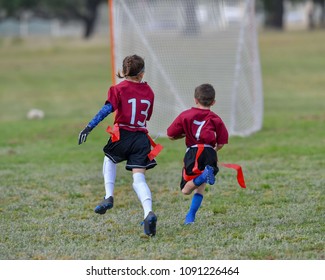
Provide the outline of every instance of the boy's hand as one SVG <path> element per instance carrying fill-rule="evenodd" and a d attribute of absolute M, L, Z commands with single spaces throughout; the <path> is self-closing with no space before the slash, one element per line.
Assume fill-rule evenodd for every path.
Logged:
<path fill-rule="evenodd" d="M 218 144 L 213 148 L 217 151 L 219 151 L 224 145 L 223 144 L 219 144 L 218 146 Z"/>
<path fill-rule="evenodd" d="M 79 145 L 86 141 L 88 135 L 91 131 L 93 129 L 88 126 L 86 126 L 80 133 L 79 135 L 78 142 Z"/>
<path fill-rule="evenodd" d="M 168 138 L 171 140 L 177 140 L 185 137 L 187 135 L 184 134 L 183 134 L 176 136 L 171 136 L 173 137 L 169 136 Z"/>

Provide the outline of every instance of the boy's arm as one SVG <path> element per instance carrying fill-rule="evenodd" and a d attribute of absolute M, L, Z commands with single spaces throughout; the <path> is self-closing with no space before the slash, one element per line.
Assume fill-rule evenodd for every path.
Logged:
<path fill-rule="evenodd" d="M 216 150 L 217 151 L 218 151 L 223 148 L 224 144 L 217 144 L 215 148 Z"/>
<path fill-rule="evenodd" d="M 185 137 L 185 134 L 180 134 L 182 135 L 174 136 L 169 136 L 167 137 L 171 140 L 175 140 L 180 139 Z"/>
<path fill-rule="evenodd" d="M 79 135 L 78 142 L 79 145 L 86 141 L 88 135 L 92 130 L 94 128 L 106 117 L 112 112 L 113 112 L 113 108 L 111 104 L 109 102 L 105 104 L 94 117 L 88 124 L 80 133 Z"/>
<path fill-rule="evenodd" d="M 223 148 L 224 145 L 228 143 L 228 137 L 229 137 L 227 129 L 225 125 L 221 119 L 217 122 L 216 127 L 216 133 L 218 137 L 217 138 L 217 143 L 215 147 L 215 150 L 218 151 Z"/>
<path fill-rule="evenodd" d="M 175 140 L 183 138 L 186 136 L 184 131 L 181 119 L 181 118 L 180 114 L 172 123 L 167 129 L 167 135 L 170 140 Z"/>

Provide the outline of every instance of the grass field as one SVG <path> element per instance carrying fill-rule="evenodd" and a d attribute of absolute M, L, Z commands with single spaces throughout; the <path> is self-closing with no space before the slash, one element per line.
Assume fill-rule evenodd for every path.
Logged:
<path fill-rule="evenodd" d="M 0 40 L 0 222 L 0 259 L 235 259 L 325 259 L 324 247 L 325 121 L 325 32 L 260 33 L 260 44 L 265 100 L 265 110 L 263 130 L 247 138 L 231 137 L 230 142 L 220 153 L 220 161 L 242 164 L 246 178 L 247 190 L 237 187 L 234 171 L 222 169 L 217 178 L 217 184 L 208 188 L 194 225 L 185 227 L 182 223 L 192 197 L 183 197 L 178 188 L 184 148 L 183 141 L 171 142 L 166 139 L 158 139 L 165 147 L 158 159 L 158 167 L 147 173 L 147 181 L 153 193 L 154 209 L 158 216 L 157 236 L 153 238 L 144 237 L 140 223 L 143 218 L 142 209 L 131 186 L 131 176 L 121 164 L 118 169 L 114 208 L 104 216 L 94 214 L 93 208 L 105 193 L 101 171 L 103 158 L 102 149 L 107 137 L 105 130 L 107 119 L 92 132 L 85 144 L 77 146 L 78 133 L 101 106 L 111 79 L 108 40 L 84 42 L 74 40 L 46 41 L 37 42 L 14 40 Z M 44 120 L 26 120 L 27 110 L 34 107 L 43 109 L 46 114 Z"/>

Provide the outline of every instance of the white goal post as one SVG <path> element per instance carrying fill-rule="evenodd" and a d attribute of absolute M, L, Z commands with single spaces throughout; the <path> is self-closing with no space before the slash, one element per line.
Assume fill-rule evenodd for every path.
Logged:
<path fill-rule="evenodd" d="M 231 135 L 247 136 L 261 129 L 263 117 L 263 95 L 255 13 L 255 0 L 109 0 L 110 15 L 110 32 L 113 75 L 121 68 L 123 59 L 127 55 L 136 54 L 144 57 L 146 65 L 145 79 L 155 92 L 155 103 L 153 116 L 148 125 L 150 134 L 165 136 L 167 128 L 176 116 L 184 110 L 194 106 L 194 88 L 203 83 L 209 83 L 213 85 L 216 91 L 216 103 L 211 109 L 222 117 Z M 113 78 L 114 83 L 120 81 Z"/>

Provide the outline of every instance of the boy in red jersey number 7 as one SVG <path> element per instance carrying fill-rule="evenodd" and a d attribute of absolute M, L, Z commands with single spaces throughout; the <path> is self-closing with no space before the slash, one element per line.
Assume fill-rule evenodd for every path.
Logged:
<path fill-rule="evenodd" d="M 156 233 L 156 226 L 157 218 L 152 209 L 152 197 L 151 192 L 146 182 L 145 175 L 146 170 L 155 167 L 157 163 L 154 159 L 149 159 L 148 155 L 151 150 L 151 144 L 147 134 L 146 122 L 149 121 L 153 111 L 154 97 L 154 93 L 148 84 L 142 81 L 144 75 L 145 65 L 143 58 L 136 55 L 124 57 L 123 64 L 123 69 L 122 73 L 118 72 L 117 77 L 126 79 L 116 85 L 111 86 L 108 92 L 108 97 L 104 105 L 97 114 L 79 134 L 79 145 L 86 141 L 88 135 L 95 126 L 112 112 L 116 112 L 114 124 L 114 132 L 105 147 L 103 148 L 104 154 L 103 172 L 106 194 L 103 201 L 98 204 L 94 211 L 99 214 L 105 214 L 107 210 L 113 208 L 114 198 L 114 188 L 116 176 L 116 164 L 126 160 L 126 169 L 133 172 L 133 188 L 137 195 L 142 205 L 144 212 L 144 233 L 149 236 L 154 236 Z"/>
<path fill-rule="evenodd" d="M 184 195 L 189 195 L 194 192 L 190 208 L 185 218 L 185 224 L 189 224 L 194 223 L 196 214 L 202 203 L 204 191 L 206 183 L 213 185 L 215 182 L 215 176 L 219 171 L 217 163 L 217 151 L 221 149 L 224 145 L 228 143 L 228 132 L 225 125 L 220 117 L 209 109 L 215 102 L 215 91 L 212 85 L 208 84 L 202 84 L 195 89 L 194 95 L 196 106 L 181 113 L 167 129 L 167 134 L 171 141 L 185 137 L 185 142 L 187 149 L 184 158 L 184 163 L 182 177 L 180 185 L 181 190 Z"/>

